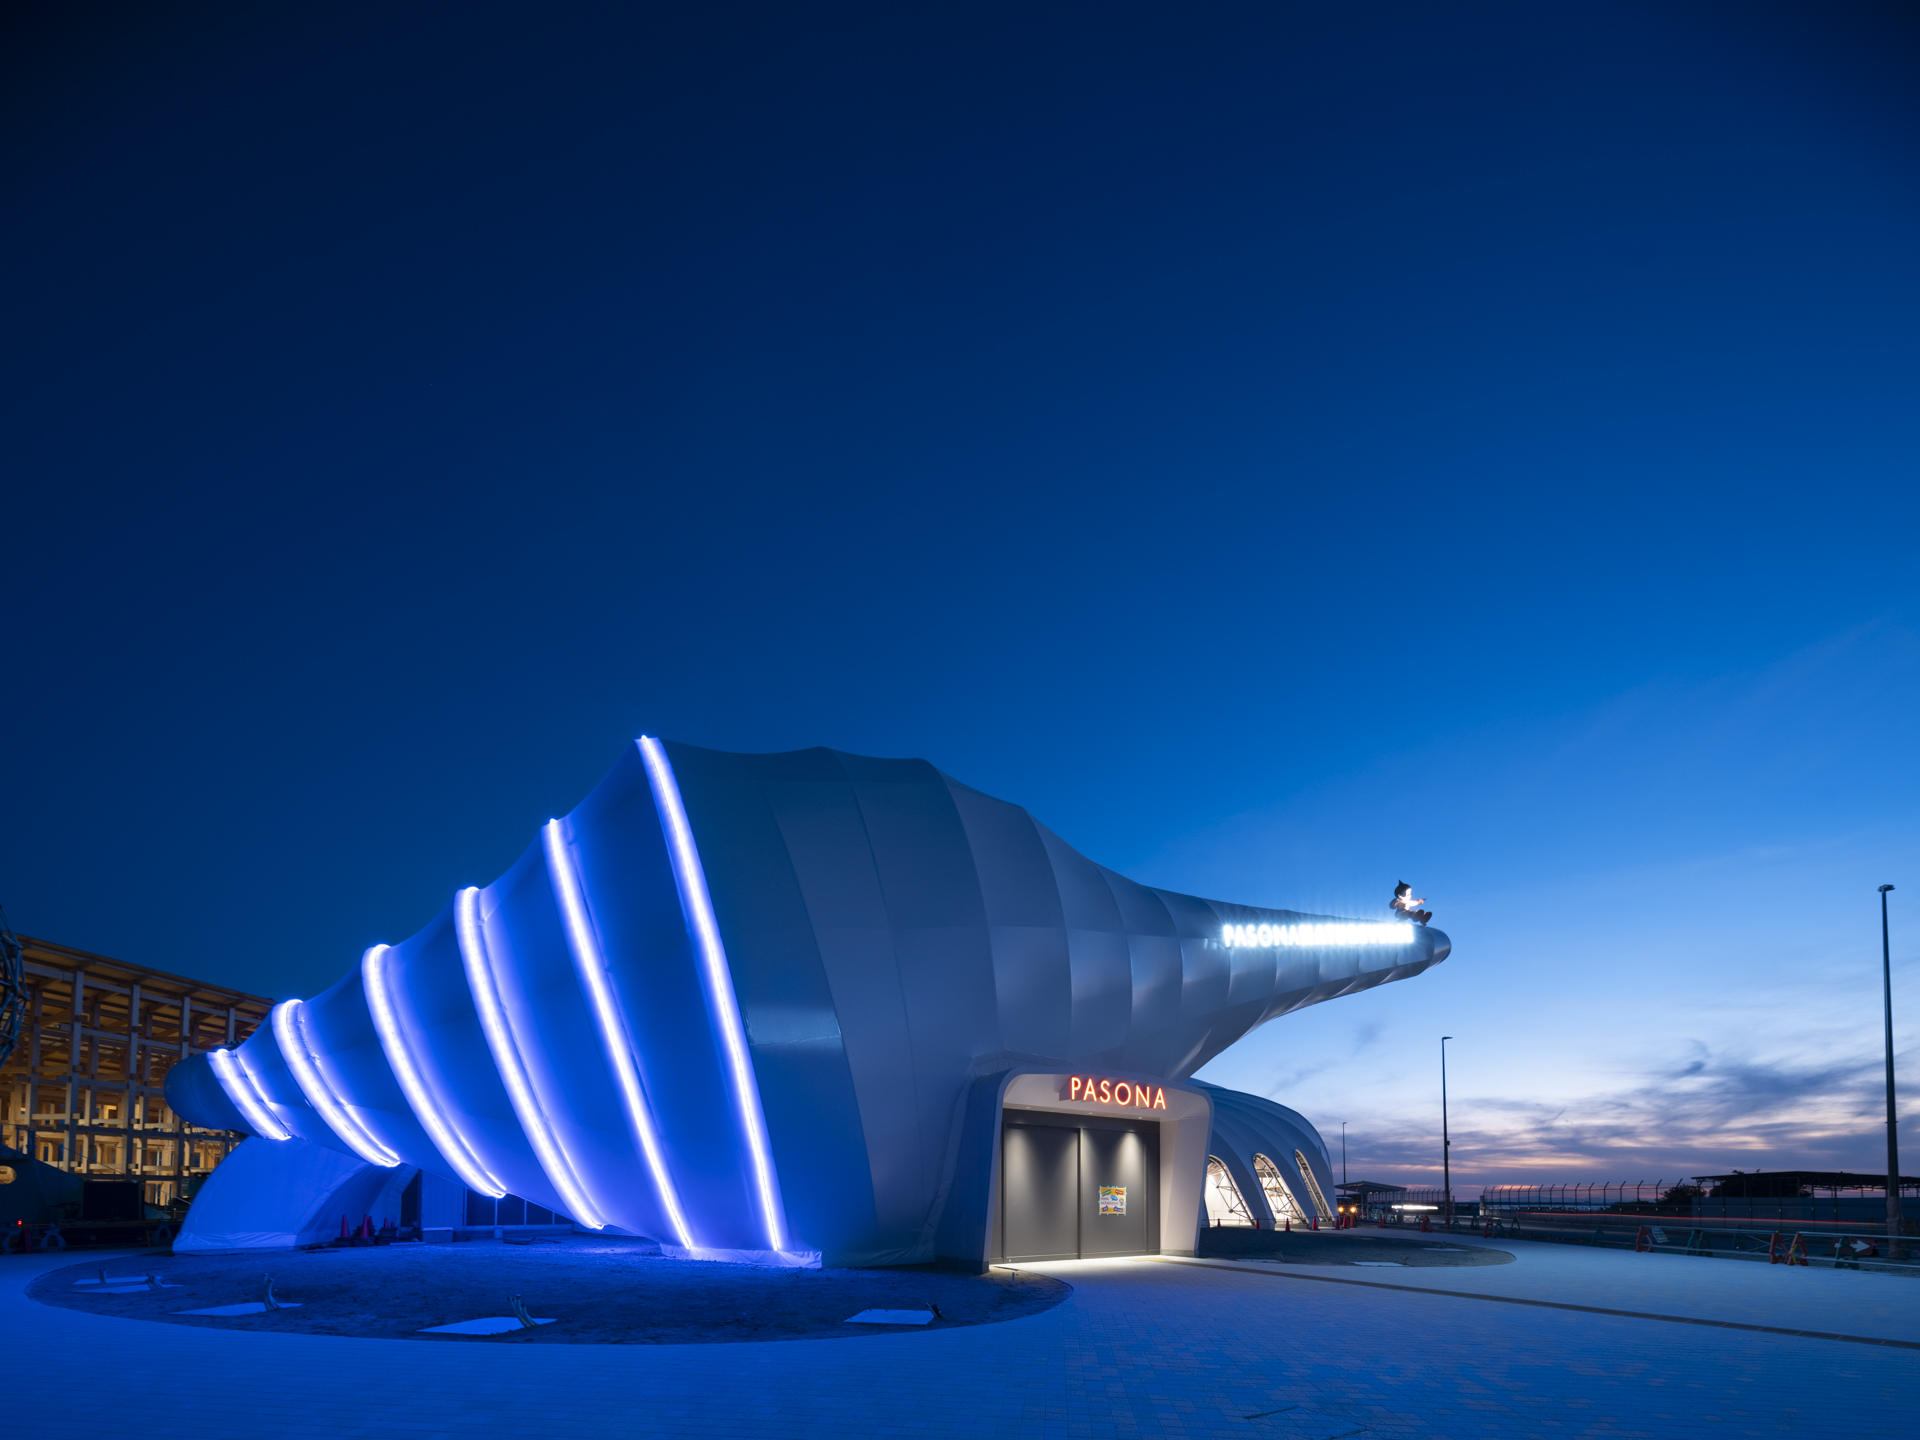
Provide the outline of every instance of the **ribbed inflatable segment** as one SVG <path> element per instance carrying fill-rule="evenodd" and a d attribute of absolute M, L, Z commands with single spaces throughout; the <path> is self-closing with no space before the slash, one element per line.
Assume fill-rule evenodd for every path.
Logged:
<path fill-rule="evenodd" d="M 242 1117 L 262 1139 L 299 1138 L 375 1164 L 426 1167 L 488 1195 L 518 1194 L 592 1229 L 655 1237 L 678 1251 L 716 1258 L 818 1260 L 790 1245 L 744 1032 L 718 932 L 704 937 L 696 915 L 711 908 L 686 831 L 669 763 L 637 747 L 573 816 L 551 823 L 507 873 L 490 885 L 464 890 L 418 935 L 370 950 L 354 973 L 311 1002 L 284 1002 L 267 1025 L 216 1067 L 212 1092 L 197 1067 L 177 1067 L 181 1113 Z"/>
<path fill-rule="evenodd" d="M 826 750 L 739 756 L 643 738 L 575 811 L 546 825 L 514 867 L 490 885 L 464 890 L 417 936 L 371 949 L 349 977 L 307 1003 L 291 1002 L 207 1077 L 176 1066 L 183 1115 L 309 1141 L 376 1165 L 420 1165 L 486 1194 L 516 1193 L 590 1228 L 650 1236 L 679 1251 L 732 1258 L 891 1264 L 928 1258 L 955 1166 L 958 1108 L 975 1078 L 1022 1064 L 1183 1078 L 1260 1023 L 1295 1008 L 1424 971 L 1449 951 L 1440 932 L 1224 904 L 1141 886 L 1086 859 L 1018 807 L 975 791 L 918 760 L 881 760 Z"/>
<path fill-rule="evenodd" d="M 1323 1223 L 1331 1217 L 1320 1209 L 1322 1202 L 1331 1208 L 1338 1193 L 1326 1146 L 1316 1128 L 1297 1112 L 1270 1100 L 1197 1081 L 1206 1090 L 1214 1105 L 1210 1155 L 1224 1162 L 1251 1214 L 1270 1230 L 1289 1219 L 1274 1203 L 1260 1174 L 1260 1157 L 1270 1161 L 1286 1187 L 1282 1198 L 1289 1194 L 1299 1211 L 1296 1225 L 1318 1214 Z"/>

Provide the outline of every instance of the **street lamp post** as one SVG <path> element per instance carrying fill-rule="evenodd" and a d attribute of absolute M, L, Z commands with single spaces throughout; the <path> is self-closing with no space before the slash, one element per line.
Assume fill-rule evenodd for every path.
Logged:
<path fill-rule="evenodd" d="M 1346 1133 L 1348 1122 L 1342 1120 L 1342 1176 L 1340 1191 L 1343 1201 L 1351 1203 L 1353 1198 L 1347 1190 Z M 1357 1205 L 1354 1213 L 1357 1217 L 1358 1210 Z"/>
<path fill-rule="evenodd" d="M 1453 1221 L 1453 1206 L 1450 1181 L 1450 1137 L 1447 1114 L 1446 1061 L 1445 1044 L 1454 1036 L 1441 1037 L 1441 1065 L 1443 1121 L 1443 1178 L 1445 1209 L 1445 1229 L 1450 1235 Z"/>
<path fill-rule="evenodd" d="M 1884 884 L 1878 887 L 1882 904 L 1883 954 L 1883 994 L 1885 1037 L 1885 1076 L 1887 1119 L 1887 1157 L 1886 1210 L 1889 1258 L 1903 1259 L 1905 1247 L 1899 1238 L 1903 1230 L 1898 1156 L 1893 1031 L 1891 1013 L 1890 946 L 1887 894 L 1896 887 Z"/>

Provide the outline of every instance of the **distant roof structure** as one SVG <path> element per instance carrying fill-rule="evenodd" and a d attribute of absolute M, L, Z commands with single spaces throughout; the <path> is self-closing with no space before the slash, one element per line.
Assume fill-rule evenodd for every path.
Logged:
<path fill-rule="evenodd" d="M 1340 1184 L 1335 1187 L 1341 1193 L 1363 1196 L 1372 1194 L 1395 1193 L 1406 1193 L 1407 1187 L 1398 1186 L 1368 1181 L 1358 1181 Z"/>
<path fill-rule="evenodd" d="M 1726 1174 L 1693 1176 L 1694 1180 L 1720 1183 L 1764 1179 L 1771 1183 L 1799 1185 L 1820 1189 L 1883 1189 L 1887 1180 L 1886 1174 L 1865 1174 L 1803 1170 L 1733 1172 Z M 1920 1178 L 1900 1176 L 1901 1187 L 1920 1185 Z"/>

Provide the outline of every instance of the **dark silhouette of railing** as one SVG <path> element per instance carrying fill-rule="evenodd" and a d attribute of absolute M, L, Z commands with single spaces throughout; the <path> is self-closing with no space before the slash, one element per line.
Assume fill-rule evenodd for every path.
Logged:
<path fill-rule="evenodd" d="M 1481 1207 L 1503 1211 L 1534 1210 L 1573 1211 L 1611 1210 L 1621 1205 L 1673 1206 L 1653 1213 L 1691 1214 L 1692 1197 L 1666 1202 L 1660 1197 L 1683 1183 L 1658 1180 L 1653 1182 L 1538 1185 L 1497 1185 L 1483 1188 L 1480 1198 Z"/>
<path fill-rule="evenodd" d="M 1483 1188 L 1480 1197 L 1481 1212 L 1502 1217 L 1599 1214 L 1696 1220 L 1719 1226 L 1735 1222 L 1791 1222 L 1813 1226 L 1872 1228 L 1878 1212 L 1880 1231 L 1884 1232 L 1884 1200 L 1853 1190 L 1811 1188 L 1802 1195 L 1715 1194 L 1711 1189 L 1683 1179 L 1674 1181 L 1536 1185 L 1496 1185 Z"/>

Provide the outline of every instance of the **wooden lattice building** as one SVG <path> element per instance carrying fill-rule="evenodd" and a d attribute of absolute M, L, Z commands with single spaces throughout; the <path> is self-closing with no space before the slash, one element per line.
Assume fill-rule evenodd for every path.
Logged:
<path fill-rule="evenodd" d="M 17 1047 L 0 1073 L 4 1110 L 0 1136 L 9 1147 L 72 1174 L 144 1180 L 145 1202 L 160 1206 L 193 1189 L 243 1137 L 189 1125 L 167 1107 L 162 1089 L 168 1068 L 190 1054 L 240 1042 L 268 1018 L 271 1000 L 22 935 L 25 976 L 31 999 Z"/>

